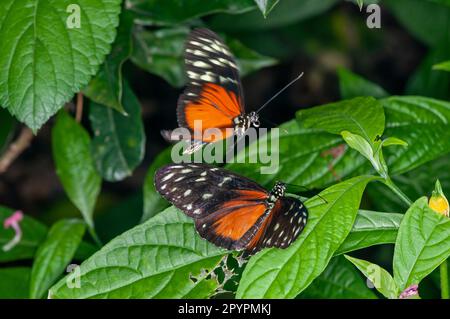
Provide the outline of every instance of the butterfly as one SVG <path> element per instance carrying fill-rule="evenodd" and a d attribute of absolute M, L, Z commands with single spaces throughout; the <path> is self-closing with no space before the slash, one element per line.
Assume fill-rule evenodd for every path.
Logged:
<path fill-rule="evenodd" d="M 228 47 L 217 34 L 208 29 L 200 28 L 192 31 L 186 41 L 184 57 L 188 82 L 184 92 L 179 98 L 177 106 L 177 117 L 179 127 L 188 129 L 191 135 L 190 144 L 184 153 L 190 154 L 198 150 L 205 144 L 227 139 L 234 135 L 243 136 L 251 126 L 260 127 L 258 112 L 245 113 L 243 92 L 237 63 Z M 163 130 L 162 134 L 165 139 L 171 141 L 179 141 L 180 137 L 172 133 L 173 131 Z M 221 134 L 203 134 L 207 129 L 218 129 Z M 201 133 L 194 129 L 195 120 L 201 121 Z"/>
<path fill-rule="evenodd" d="M 291 243 L 295 241 L 306 225 L 308 214 L 307 209 L 301 201 L 295 198 L 285 196 L 286 188 L 285 183 L 277 182 L 272 190 L 268 191 L 257 183 L 247 178 L 226 170 L 205 164 L 170 164 L 159 169 L 155 175 L 155 188 L 166 199 L 194 220 L 196 229 L 201 237 L 221 247 L 231 250 L 244 250 L 244 256 L 252 255 L 264 248 L 269 247 L 287 248 Z"/>

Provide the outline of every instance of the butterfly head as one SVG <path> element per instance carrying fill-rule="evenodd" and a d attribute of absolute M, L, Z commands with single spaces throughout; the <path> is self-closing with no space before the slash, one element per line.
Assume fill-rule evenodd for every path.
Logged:
<path fill-rule="evenodd" d="M 273 188 L 270 192 L 269 201 L 274 202 L 281 197 L 282 197 L 285 195 L 286 189 L 286 184 L 282 182 L 276 182 Z"/>
<path fill-rule="evenodd" d="M 256 127 L 256 128 L 260 126 L 259 117 L 259 116 L 256 112 L 252 112 L 250 113 L 237 116 L 233 121 L 234 122 L 236 134 L 241 137 L 251 126 Z"/>

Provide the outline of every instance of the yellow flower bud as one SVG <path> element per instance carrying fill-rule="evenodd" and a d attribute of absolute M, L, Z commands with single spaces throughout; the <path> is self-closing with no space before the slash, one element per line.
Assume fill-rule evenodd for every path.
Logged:
<path fill-rule="evenodd" d="M 435 188 L 430 199 L 429 200 L 429 207 L 438 213 L 445 216 L 449 217 L 449 203 L 447 199 L 443 193 L 441 185 L 439 181 L 440 180 L 437 180 Z"/>

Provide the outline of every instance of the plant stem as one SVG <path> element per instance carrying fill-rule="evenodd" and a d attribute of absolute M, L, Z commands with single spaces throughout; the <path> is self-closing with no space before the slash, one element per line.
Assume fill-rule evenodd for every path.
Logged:
<path fill-rule="evenodd" d="M 393 192 L 399 196 L 399 197 L 408 207 L 412 205 L 414 203 L 407 197 L 409 196 L 405 195 L 391 179 L 390 177 L 386 177 L 384 180 L 385 185 L 387 185 Z"/>
<path fill-rule="evenodd" d="M 441 291 L 441 295 L 442 299 L 450 299 L 449 292 L 448 272 L 448 267 L 447 260 L 445 260 L 440 266 L 440 277 Z"/>

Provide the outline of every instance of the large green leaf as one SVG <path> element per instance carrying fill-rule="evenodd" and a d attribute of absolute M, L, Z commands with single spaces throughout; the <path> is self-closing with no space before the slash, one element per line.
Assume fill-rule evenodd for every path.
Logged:
<path fill-rule="evenodd" d="M 58 115 L 56 123 L 53 128 L 52 133 L 52 139 L 53 157 L 55 162 L 57 175 L 58 175 L 67 195 L 72 202 L 81 212 L 86 222 L 91 229 L 93 228 L 93 214 L 95 203 L 101 187 L 101 179 L 94 166 L 94 162 L 91 155 L 91 146 L 90 137 L 83 127 L 79 124 L 65 111 L 61 111 Z"/>
<path fill-rule="evenodd" d="M 29 299 L 29 284 L 31 269 L 27 267 L 16 267 L 12 268 L 0 268 L 0 299 Z"/>
<path fill-rule="evenodd" d="M 376 295 L 367 287 L 365 280 L 363 280 L 360 273 L 355 269 L 351 263 L 346 260 L 343 256 L 339 256 L 332 259 L 323 273 L 313 281 L 311 285 L 304 291 L 300 294 L 299 298 L 328 299 L 375 299 Z"/>
<path fill-rule="evenodd" d="M 133 15 L 128 10 L 124 10 L 121 14 L 119 27 L 117 32 L 117 36 L 113 45 L 111 52 L 107 57 L 104 63 L 95 77 L 90 82 L 88 86 L 82 92 L 93 101 L 99 104 L 105 105 L 125 114 L 126 112 L 122 104 L 123 86 L 122 67 L 126 60 L 131 56 L 132 50 Z"/>
<path fill-rule="evenodd" d="M 263 17 L 259 11 L 253 11 L 240 15 L 238 18 L 230 14 L 222 14 L 213 17 L 209 23 L 214 29 L 233 32 L 242 31 L 254 31 L 272 29 L 294 24 L 295 23 L 322 13 L 334 5 L 339 0 L 323 0 L 319 1 L 315 0 L 284 0 L 279 2 L 266 18 Z"/>
<path fill-rule="evenodd" d="M 208 279 L 204 271 L 209 272 L 217 265 L 226 252 L 209 243 L 198 236 L 194 228 L 193 221 L 175 208 L 171 207 L 144 223 L 128 231 L 114 239 L 81 265 L 80 289 L 69 289 L 64 278 L 51 289 L 50 294 L 52 298 L 196 298 L 204 298 L 210 296 L 218 286 L 214 279 Z"/>
<path fill-rule="evenodd" d="M 264 185 L 271 185 L 278 179 L 286 182 L 311 188 L 320 188 L 331 184 L 340 179 L 357 175 L 371 173 L 372 169 L 368 163 L 360 154 L 344 145 L 344 141 L 338 136 L 315 129 L 301 127 L 294 121 L 290 121 L 280 126 L 279 147 L 274 149 L 271 156 L 277 167 L 275 174 L 261 174 L 261 168 L 269 165 L 265 162 L 252 163 L 249 159 L 260 156 L 260 149 L 271 149 L 270 138 L 263 137 L 240 153 L 228 167 L 233 170 L 258 181 Z M 385 158 L 389 167 L 391 175 L 399 175 L 414 169 L 419 166 L 450 152 L 450 103 L 429 98 L 412 96 L 392 97 L 381 100 L 384 109 L 386 120 L 386 128 L 384 134 L 389 137 L 396 137 L 407 142 L 409 147 L 390 147 L 385 149 Z M 313 120 L 320 123 L 321 116 Z M 371 131 L 376 132 L 372 127 Z"/>
<path fill-rule="evenodd" d="M 301 128 L 296 120 L 292 120 L 280 126 L 279 146 L 273 149 L 271 155 L 277 168 L 274 174 L 261 174 L 261 168 L 271 165 L 260 162 L 254 163 L 248 159 L 259 155 L 261 149 L 271 149 L 270 138 L 263 137 L 258 140 L 258 144 L 254 143 L 248 148 L 238 154 L 232 163 L 228 164 L 228 168 L 255 180 L 266 186 L 271 186 L 277 180 L 310 188 L 320 188 L 333 183 L 348 176 L 369 172 L 370 168 L 366 160 L 355 151 L 345 146 L 344 142 L 339 136 L 313 129 Z"/>
<path fill-rule="evenodd" d="M 134 41 L 134 51 L 132 57 L 132 61 L 141 68 L 149 72 L 162 77 L 173 86 L 180 87 L 184 85 L 186 80 L 183 55 L 185 40 L 191 30 L 186 27 L 160 29 L 155 31 L 146 31 L 142 30 L 135 32 Z M 251 50 L 235 39 L 225 39 L 231 50 L 236 57 L 241 76 L 245 75 L 261 68 L 275 64 L 275 60 L 271 58 L 263 56 Z"/>
<path fill-rule="evenodd" d="M 379 266 L 370 262 L 345 255 L 345 257 L 357 267 L 371 282 L 374 286 L 381 294 L 387 298 L 391 299 L 395 299 L 399 297 L 400 292 L 394 280 L 390 274 L 386 270 Z"/>
<path fill-rule="evenodd" d="M 438 214 L 429 208 L 426 197 L 422 197 L 414 203 L 406 213 L 400 227 L 395 247 L 393 265 L 395 281 L 401 291 L 413 284 L 417 284 L 450 256 L 450 218 Z"/>
<path fill-rule="evenodd" d="M 369 247 L 375 245 L 393 243 L 395 242 L 400 224 L 404 214 L 389 213 L 385 213 L 370 211 L 360 211 L 357 216 L 356 220 L 351 231 L 339 248 L 335 254 L 340 254 Z M 375 185 L 379 183 L 371 183 Z"/>
<path fill-rule="evenodd" d="M 127 9 L 134 12 L 139 23 L 154 25 L 160 25 L 175 24 L 213 13 L 222 12 L 227 12 L 235 14 L 255 9 L 256 6 L 253 0 L 207 0 L 209 1 L 199 0 L 182 1 L 168 0 L 164 1 L 156 0 L 127 0 Z"/>
<path fill-rule="evenodd" d="M 301 126 L 323 130 L 335 134 L 341 134 L 342 131 L 347 131 L 359 135 L 369 142 L 373 142 L 378 135 L 380 136 L 383 134 L 385 123 L 385 118 L 382 105 L 375 99 L 371 97 L 359 97 L 350 100 L 346 100 L 338 102 L 315 107 L 307 110 L 302 110 L 297 113 L 297 119 Z"/>
<path fill-rule="evenodd" d="M 156 157 L 151 165 L 148 169 L 144 184 L 143 195 L 144 206 L 143 211 L 142 221 L 145 221 L 157 214 L 170 205 L 156 190 L 154 183 L 154 178 L 156 171 L 164 165 L 171 163 L 171 148 L 167 148 Z"/>
<path fill-rule="evenodd" d="M 36 131 L 76 93 L 85 86 L 97 71 L 105 56 L 109 51 L 115 36 L 120 12 L 120 0 L 80 0 L 75 3 L 71 0 L 3 0 L 0 9 L 0 36 L 2 43 L 0 50 L 0 105 L 6 108 L 21 121 Z M 80 28 L 73 27 L 73 7 L 80 13 Z"/>
<path fill-rule="evenodd" d="M 322 198 L 316 196 L 305 203 L 309 211 L 309 217 L 305 228 L 300 236 L 291 246 L 284 250 L 278 249 L 270 249 L 264 250 L 252 257 L 244 271 L 236 296 L 240 298 L 293 298 L 303 291 L 318 276 L 323 272 L 334 253 L 339 247 L 350 232 L 356 217 L 362 195 L 366 186 L 375 177 L 367 176 L 360 176 L 332 186 L 320 193 Z"/>
<path fill-rule="evenodd" d="M 0 262 L 6 262 L 27 259 L 33 258 L 33 257 L 38 246 L 45 237 L 47 233 L 47 227 L 24 214 L 24 217 L 20 224 L 22 235 L 21 241 L 9 251 L 5 252 L 1 247 L 11 240 L 15 234 L 14 230 L 10 228 L 6 229 L 0 226 Z M 14 213 L 14 211 L 8 208 L 0 206 L 0 225 L 3 225 L 4 221 Z"/>
<path fill-rule="evenodd" d="M 381 98 L 385 97 L 389 95 L 383 88 L 376 84 L 369 81 L 362 77 L 347 70 L 341 67 L 338 71 L 341 98 L 346 99 L 354 98 L 360 96 L 371 96 L 377 98 Z"/>
<path fill-rule="evenodd" d="M 132 174 L 134 169 L 140 164 L 144 156 L 146 139 L 141 116 L 141 106 L 137 98 L 129 86 L 125 83 L 123 97 L 122 101 L 126 116 L 110 108 L 93 102 L 90 106 L 90 112 L 89 116 L 94 134 L 92 142 L 92 154 L 98 171 L 106 181 L 119 181 Z"/>
<path fill-rule="evenodd" d="M 30 298 L 41 298 L 52 285 L 64 272 L 67 266 L 72 259 L 81 241 L 85 231 L 85 225 L 81 220 L 63 220 L 59 221 L 52 226 L 45 241 L 39 247 L 33 265 L 30 282 Z"/>
<path fill-rule="evenodd" d="M 402 97 L 391 97 L 381 101 L 385 109 L 387 121 L 385 133 L 386 136 L 394 136 L 408 142 L 408 147 L 402 147 L 386 148 L 385 153 L 385 157 L 392 174 L 400 174 L 411 170 L 425 163 L 444 155 L 450 151 L 450 103 L 429 98 L 410 96 Z"/>

